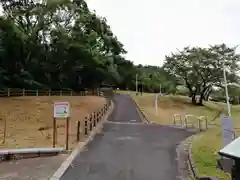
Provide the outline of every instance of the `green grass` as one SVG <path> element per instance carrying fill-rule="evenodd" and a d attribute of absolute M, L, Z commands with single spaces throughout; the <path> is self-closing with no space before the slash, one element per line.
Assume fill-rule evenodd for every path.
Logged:
<path fill-rule="evenodd" d="M 221 125 L 219 112 L 226 114 L 226 104 L 222 103 L 212 102 L 205 102 L 203 106 L 195 106 L 191 104 L 191 100 L 187 97 L 179 96 L 167 96 L 159 97 L 158 111 L 159 115 L 157 117 L 155 113 L 154 102 L 154 94 L 144 93 L 143 96 L 136 96 L 135 92 L 119 92 L 122 93 L 126 93 L 130 94 L 139 106 L 140 108 L 149 120 L 155 123 L 162 124 L 173 124 L 173 114 L 181 114 L 183 118 L 187 114 L 192 114 L 198 116 L 207 116 L 209 124 L 209 129 L 206 131 L 197 135 L 193 142 L 192 147 L 193 158 L 196 164 L 197 172 L 202 176 L 216 176 L 220 178 L 218 179 L 230 180 L 230 176 L 224 173 L 216 168 L 216 160 L 218 157 L 218 152 L 222 147 Z M 233 122 L 236 132 L 240 126 L 239 118 L 240 116 L 240 106 L 231 106 L 232 116 Z M 236 134 L 240 135 L 240 133 L 238 132 Z"/>

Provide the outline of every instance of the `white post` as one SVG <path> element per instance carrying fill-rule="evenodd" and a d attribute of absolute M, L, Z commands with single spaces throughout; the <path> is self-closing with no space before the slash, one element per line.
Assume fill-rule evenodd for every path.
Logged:
<path fill-rule="evenodd" d="M 36 92 L 36 96 L 38 96 L 39 95 L 38 90 L 37 88 Z"/>
<path fill-rule="evenodd" d="M 158 115 L 158 94 L 156 94 L 155 97 L 155 113 L 157 117 Z"/>
<path fill-rule="evenodd" d="M 25 96 L 25 89 L 22 90 L 22 95 Z"/>
<path fill-rule="evenodd" d="M 223 70 L 224 82 L 225 86 L 226 100 L 227 106 L 228 116 L 231 116 L 231 112 L 229 100 L 228 87 L 227 83 L 226 74 L 225 65 L 223 61 Z"/>
<path fill-rule="evenodd" d="M 136 74 L 136 95 L 138 92 L 138 74 Z"/>

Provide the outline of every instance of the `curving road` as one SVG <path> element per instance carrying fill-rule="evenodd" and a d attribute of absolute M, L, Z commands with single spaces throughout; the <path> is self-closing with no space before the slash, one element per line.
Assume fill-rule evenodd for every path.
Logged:
<path fill-rule="evenodd" d="M 93 141 L 88 144 L 85 150 L 77 155 L 72 164 L 67 170 L 60 180 L 140 180 L 175 180 L 179 179 L 178 174 L 178 170 L 176 156 L 176 146 L 187 137 L 191 135 L 191 133 L 184 130 L 165 126 L 143 124 L 134 104 L 130 96 L 126 95 L 114 95 L 115 108 L 112 114 L 104 125 L 102 133 L 96 135 Z"/>

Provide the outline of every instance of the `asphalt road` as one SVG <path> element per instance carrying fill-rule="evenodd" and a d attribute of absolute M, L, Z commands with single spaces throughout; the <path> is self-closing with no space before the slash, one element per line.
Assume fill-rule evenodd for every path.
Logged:
<path fill-rule="evenodd" d="M 72 164 L 64 174 L 61 180 L 178 180 L 178 170 L 176 158 L 176 146 L 191 133 L 182 129 L 178 129 L 165 126 L 155 125 L 150 125 L 142 124 L 135 107 L 130 97 L 126 95 L 115 95 L 115 109 L 113 113 L 109 118 L 109 122 L 105 123 L 102 133 L 98 134 L 87 146 L 85 150 L 77 155 Z M 135 120 L 141 123 L 131 123 L 131 120 Z M 113 123 L 115 122 L 127 122 L 125 123 Z"/>
<path fill-rule="evenodd" d="M 115 122 L 120 122 L 137 123 L 142 123 L 142 121 L 138 114 L 137 109 L 130 95 L 124 95 L 116 94 L 113 99 L 114 105 L 115 105 L 114 108 L 113 112 L 108 119 L 108 121 Z"/>

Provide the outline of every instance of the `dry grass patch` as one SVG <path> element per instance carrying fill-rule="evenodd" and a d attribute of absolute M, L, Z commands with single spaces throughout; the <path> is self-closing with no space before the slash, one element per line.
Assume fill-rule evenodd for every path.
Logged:
<path fill-rule="evenodd" d="M 150 120 L 155 123 L 164 124 L 166 125 L 173 124 L 173 118 L 174 114 L 179 114 L 183 117 L 188 114 L 192 114 L 198 116 L 207 116 L 210 121 L 214 120 L 215 118 L 218 114 L 221 109 L 221 107 L 217 104 L 210 103 L 206 103 L 205 106 L 195 106 L 191 104 L 191 100 L 189 98 L 180 96 L 159 96 L 158 101 L 158 115 L 157 117 L 155 112 L 154 97 L 155 99 L 154 94 L 145 94 L 142 96 L 133 96 L 134 99 L 142 110 L 146 116 Z"/>
<path fill-rule="evenodd" d="M 53 122 L 52 118 L 53 114 L 53 103 L 57 101 L 66 101 L 70 103 L 71 109 L 70 130 L 69 143 L 69 147 L 72 148 L 76 142 L 76 121 L 78 120 L 82 121 L 88 114 L 101 108 L 101 107 L 106 101 L 103 97 L 87 96 L 43 96 L 41 97 L 20 97 L 0 98 L 0 138 L 3 139 L 4 120 L 6 120 L 7 129 L 6 138 L 6 143 L 4 144 L 0 141 L 0 148 L 19 148 L 42 147 L 52 147 L 52 132 Z M 61 119 L 57 119 L 57 147 L 65 147 L 65 120 Z"/>

